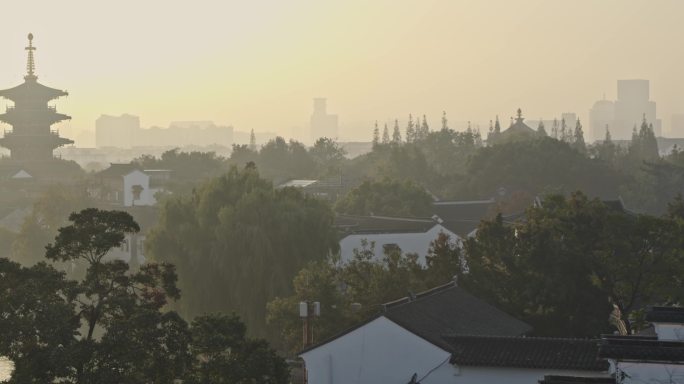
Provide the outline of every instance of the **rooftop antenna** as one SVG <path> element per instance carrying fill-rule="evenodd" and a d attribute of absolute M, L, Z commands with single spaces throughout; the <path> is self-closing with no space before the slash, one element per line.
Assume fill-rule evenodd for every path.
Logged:
<path fill-rule="evenodd" d="M 28 37 L 29 45 L 24 49 L 28 51 L 28 56 L 26 70 L 27 68 L 27 74 L 25 77 L 26 80 L 32 79 L 34 80 L 38 78 L 34 75 L 35 69 L 35 64 L 33 51 L 37 50 L 32 44 L 33 34 L 29 32 Z"/>

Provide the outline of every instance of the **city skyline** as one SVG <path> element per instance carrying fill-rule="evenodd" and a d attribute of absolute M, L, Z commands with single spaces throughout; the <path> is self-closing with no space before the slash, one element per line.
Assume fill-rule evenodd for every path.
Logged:
<path fill-rule="evenodd" d="M 0 76 L 0 86 L 7 89 L 20 83 L 25 64 L 25 35 L 32 31 L 35 36 L 38 81 L 61 85 L 71 93 L 57 105 L 74 117 L 72 121 L 55 126 L 76 139 L 84 130 L 92 132 L 98 115 L 130 113 L 141 117 L 142 127 L 167 126 L 171 121 L 208 120 L 243 131 L 273 132 L 290 138 L 296 128 L 306 138 L 313 97 L 327 97 L 331 109 L 339 116 L 340 140 L 368 140 L 374 120 L 405 119 L 409 113 L 425 115 L 436 125 L 444 109 L 452 121 L 487 122 L 498 114 L 504 124 L 519 106 L 528 119 L 549 118 L 573 111 L 584 123 L 595 100 L 616 98 L 615 82 L 620 79 L 648 79 L 651 83 L 651 100 L 658 102 L 658 113 L 667 135 L 672 114 L 684 112 L 684 81 L 679 76 L 678 63 L 684 59 L 684 53 L 665 44 L 683 28 L 676 18 L 684 9 L 684 3 L 666 0 L 651 2 L 639 0 L 565 3 L 533 0 L 515 2 L 431 1 L 417 3 L 380 1 L 369 4 L 358 2 L 327 4 L 310 1 L 245 3 L 204 1 L 190 7 L 176 3 L 152 1 L 133 7 L 93 4 L 78 0 L 65 5 L 46 2 L 30 5 L 16 4 L 17 15 L 0 27 L 6 37 L 1 44 L 6 57 Z M 37 5 L 46 12 L 31 12 Z"/>

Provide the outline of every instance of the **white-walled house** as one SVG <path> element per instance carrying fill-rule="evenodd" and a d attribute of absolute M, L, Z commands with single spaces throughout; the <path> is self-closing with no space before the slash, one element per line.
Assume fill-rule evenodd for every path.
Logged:
<path fill-rule="evenodd" d="M 459 244 L 461 239 L 458 235 L 441 224 L 438 220 L 430 218 L 410 218 L 371 216 L 359 216 L 339 215 L 336 219 L 336 225 L 344 234 L 340 242 L 340 258 L 342 262 L 348 262 L 354 258 L 355 250 L 362 250 L 365 244 L 372 250 L 377 261 L 382 258 L 386 247 L 399 247 L 403 253 L 413 253 L 418 255 L 419 264 L 425 265 L 425 257 L 428 253 L 432 242 L 441 234 L 445 234 L 449 236 L 451 242 L 455 245 Z"/>
<path fill-rule="evenodd" d="M 123 175 L 123 206 L 135 206 L 156 205 L 156 200 L 154 197 L 154 192 L 150 188 L 150 177 L 145 173 L 136 169 L 127 174 Z"/>
<path fill-rule="evenodd" d="M 381 313 L 362 324 L 301 352 L 309 383 L 323 384 L 402 383 L 457 383 L 472 384 L 507 383 L 534 384 L 548 375 L 581 376 L 589 377 L 608 376 L 608 364 L 598 359 L 598 344 L 594 340 L 551 339 L 524 337 L 531 330 L 530 326 L 491 306 L 450 283 L 432 290 L 384 305 Z"/>
<path fill-rule="evenodd" d="M 169 179 L 170 171 L 166 170 L 141 170 L 134 164 L 111 164 L 110 167 L 98 173 L 97 178 L 100 182 L 99 186 L 91 188 L 91 194 L 95 197 L 102 201 L 117 205 L 126 207 L 139 206 L 154 206 L 157 202 L 155 196 L 157 192 L 163 191 L 163 184 Z"/>
<path fill-rule="evenodd" d="M 603 338 L 600 349 L 600 356 L 609 360 L 618 382 L 624 384 L 649 383 L 684 383 L 684 308 L 676 307 L 655 307 L 647 313 L 646 320 L 652 324 L 652 332 L 640 335 L 626 336 L 607 336 Z"/>

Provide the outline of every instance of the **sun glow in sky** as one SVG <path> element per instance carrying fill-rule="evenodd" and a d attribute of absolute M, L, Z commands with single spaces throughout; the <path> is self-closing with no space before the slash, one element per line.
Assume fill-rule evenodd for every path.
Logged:
<path fill-rule="evenodd" d="M 617 79 L 642 78 L 651 80 L 651 98 L 658 103 L 658 112 L 667 133 L 671 114 L 684 111 L 684 46 L 680 42 L 684 32 L 684 1 L 676 0 L 387 0 L 159 1 L 157 0 L 3 2 L 0 88 L 9 88 L 24 80 L 26 33 L 35 34 L 37 73 L 42 84 L 70 91 L 70 96 L 57 102 L 58 109 L 74 118 L 60 127 L 76 139 L 81 131 L 92 131 L 99 114 L 139 114 L 143 126 L 165 126 L 176 120 L 210 120 L 246 131 L 252 129 L 305 138 L 313 97 L 327 97 L 330 112 L 340 114 L 341 139 L 369 139 L 373 122 L 425 113 L 435 126 L 445 109 L 451 121 L 470 120 L 484 124 L 498 114 L 505 122 L 519 106 L 528 118 L 553 118 L 563 112 L 575 112 L 585 121 L 593 102 L 603 97 L 615 99 Z"/>

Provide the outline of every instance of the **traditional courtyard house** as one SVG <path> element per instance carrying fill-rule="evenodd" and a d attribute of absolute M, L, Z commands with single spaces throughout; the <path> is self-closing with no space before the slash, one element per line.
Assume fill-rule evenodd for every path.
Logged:
<path fill-rule="evenodd" d="M 337 215 L 335 225 L 343 235 L 340 241 L 340 254 L 342 262 L 347 262 L 353 259 L 356 251 L 362 251 L 364 247 L 373 250 L 375 259 L 380 260 L 383 256 L 385 251 L 394 248 L 398 248 L 404 253 L 416 254 L 420 263 L 425 266 L 425 257 L 428 253 L 432 242 L 441 234 L 448 235 L 453 244 L 458 244 L 461 238 L 442 224 L 438 218 L 410 218 L 375 216 L 365 216 Z"/>
<path fill-rule="evenodd" d="M 93 193 L 102 201 L 115 205 L 128 207 L 135 206 L 151 206 L 156 204 L 155 194 L 163 190 L 163 185 L 170 179 L 170 171 L 166 170 L 141 170 L 134 164 L 111 164 L 110 167 L 96 174 L 96 178 L 99 183 L 94 189 Z"/>
<path fill-rule="evenodd" d="M 655 307 L 647 313 L 646 320 L 650 322 L 653 327 L 640 335 L 618 336 L 604 336 L 600 346 L 600 357 L 608 359 L 615 374 L 617 382 L 626 384 L 639 383 L 684 383 L 684 308 L 674 307 Z"/>
<path fill-rule="evenodd" d="M 471 295 L 453 282 L 425 292 L 385 304 L 381 313 L 367 321 L 330 339 L 302 351 L 300 355 L 304 361 L 309 383 L 333 384 L 388 383 L 536 383 L 547 375 L 586 376 L 608 375 L 608 364 L 597 359 L 598 350 L 597 341 L 585 340 L 529 338 L 523 336 L 531 331 L 531 327 Z"/>

